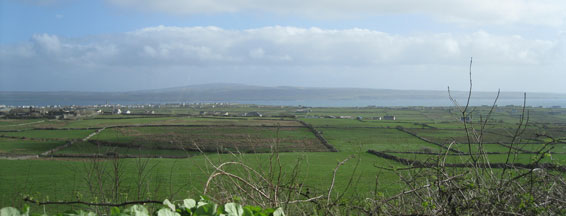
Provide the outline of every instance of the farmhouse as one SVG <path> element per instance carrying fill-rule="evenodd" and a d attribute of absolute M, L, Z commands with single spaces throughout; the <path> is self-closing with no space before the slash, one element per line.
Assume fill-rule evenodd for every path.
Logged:
<path fill-rule="evenodd" d="M 248 113 L 244 113 L 243 116 L 246 117 L 262 117 L 263 115 L 258 112 L 246 112 Z"/>
<path fill-rule="evenodd" d="M 389 116 L 383 116 L 383 118 L 381 119 L 386 120 L 396 120 L 396 116 L 392 115 L 387 115 Z"/>
<path fill-rule="evenodd" d="M 464 117 L 462 117 L 461 116 L 460 121 L 467 123 L 470 123 L 471 122 L 471 118 L 468 116 Z"/>
<path fill-rule="evenodd" d="M 379 117 L 372 117 L 372 120 L 382 120 L 382 117 L 378 116 Z"/>
<path fill-rule="evenodd" d="M 114 109 L 112 113 L 115 114 L 122 114 L 122 113 L 121 109 L 117 108 L 118 109 Z"/>

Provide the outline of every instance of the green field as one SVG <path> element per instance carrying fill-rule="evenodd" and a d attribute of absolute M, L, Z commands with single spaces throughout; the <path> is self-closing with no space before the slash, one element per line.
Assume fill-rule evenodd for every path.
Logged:
<path fill-rule="evenodd" d="M 83 182 L 88 165 L 95 162 L 87 160 L 72 161 L 58 160 L 0 160 L 3 173 L 10 173 L 10 175 L 0 175 L 0 189 L 3 193 L 0 197 L 0 202 L 4 205 L 18 205 L 22 204 L 21 200 L 13 199 L 18 198 L 20 193 L 33 195 L 38 198 L 47 196 L 54 200 L 69 200 L 74 199 L 77 193 L 88 195 L 88 186 Z M 184 159 L 150 159 L 150 163 L 153 167 L 148 178 L 151 184 L 150 190 L 158 190 L 149 197 L 158 200 L 167 198 L 178 199 L 189 197 L 197 197 L 202 194 L 204 183 L 213 170 L 202 155 Z M 395 163 L 366 154 L 361 154 L 352 159 L 350 163 L 341 166 L 336 179 L 336 191 L 344 191 L 353 172 L 359 180 L 354 187 L 352 187 L 346 192 L 350 194 L 363 193 L 375 190 L 376 175 L 379 175 L 379 183 L 377 191 L 389 194 L 399 192 L 401 185 L 394 184 L 398 178 L 393 172 L 376 170 L 374 164 L 403 167 Z M 300 170 L 298 178 L 310 188 L 313 193 L 324 193 L 331 181 L 333 170 L 338 162 L 349 157 L 349 153 L 281 153 L 280 158 L 285 172 L 289 173 L 294 166 L 299 163 Z M 241 161 L 251 165 L 259 171 L 267 172 L 268 164 L 264 163 L 269 160 L 270 154 L 250 154 L 233 156 L 212 154 L 207 156 L 214 164 L 219 164 L 224 161 Z M 123 177 L 122 193 L 132 197 L 136 195 L 134 182 L 136 177 L 136 159 L 122 159 L 124 176 Z M 107 166 L 111 166 L 111 161 L 101 162 Z M 174 191 L 168 189 L 173 187 Z"/>
<path fill-rule="evenodd" d="M 242 127 L 226 126 L 204 127 L 141 127 L 113 128 L 107 129 L 92 138 L 91 141 L 109 145 L 114 145 L 124 147 L 132 146 L 133 148 L 154 149 L 172 149 L 196 151 L 201 150 L 207 152 L 225 151 L 238 152 L 269 152 L 271 148 L 278 146 L 280 151 L 325 151 L 327 150 L 313 134 L 305 128 L 301 127 L 286 127 L 282 128 L 272 127 Z"/>
<path fill-rule="evenodd" d="M 132 109 L 133 115 L 101 115 L 73 120 L 35 119 L 0 119 L 0 156 L 5 159 L 0 159 L 0 206 L 23 206 L 22 195 L 27 194 L 42 200 L 75 200 L 79 195 L 86 200 L 99 199 L 86 182 L 89 168 L 96 164 L 108 171 L 119 161 L 121 177 L 120 193 L 124 201 L 139 199 L 139 161 L 149 161 L 148 169 L 143 181 L 146 185 L 142 197 L 149 199 L 179 199 L 202 195 L 205 181 L 214 170 L 211 165 L 229 161 L 240 161 L 267 175 L 270 164 L 280 164 L 284 180 L 291 178 L 294 169 L 298 172 L 296 177 L 311 193 L 320 194 L 327 192 L 337 163 L 351 156 L 355 156 L 339 168 L 336 178 L 336 191 L 344 190 L 348 197 L 379 193 L 389 195 L 395 194 L 406 188 L 399 177 L 412 170 L 396 171 L 408 166 L 366 152 L 370 149 L 403 158 L 436 164 L 447 152 L 446 163 L 470 163 L 470 151 L 475 154 L 479 153 L 478 144 L 468 145 L 468 139 L 454 107 L 408 107 L 308 108 L 246 105 L 220 108 L 202 107 L 155 108 L 157 115 L 144 115 L 145 110 Z M 542 149 L 551 139 L 539 135 L 566 138 L 566 118 L 552 114 L 555 110 L 532 108 L 529 125 L 518 139 L 512 140 L 518 122 L 517 107 L 500 107 L 494 112 L 482 138 L 484 152 L 494 153 L 486 156 L 491 163 L 504 163 L 510 151 L 510 162 L 528 164 L 537 158 L 536 151 L 549 152 L 541 163 L 566 164 L 566 143 L 552 143 Z M 201 111 L 219 111 L 237 113 L 232 116 L 200 116 Z M 263 112 L 264 117 L 240 117 L 236 114 L 251 111 Z M 373 116 L 395 115 L 398 120 L 372 120 Z M 249 177 L 251 173 L 231 168 L 233 173 Z M 475 112 L 484 114 L 490 109 L 478 106 Z M 50 212 L 69 207 L 51 206 L 46 210 Z M 339 152 L 329 152 L 330 148 L 324 145 L 323 140 Z M 477 136 L 480 124 L 473 122 Z M 22 155 L 37 158 L 19 160 Z M 313 127 L 314 131 L 303 125 L 300 120 Z M 280 152 L 278 162 L 272 151 Z M 355 119 L 340 119 L 339 116 L 350 116 Z M 37 155 L 48 151 L 52 153 L 40 157 Z M 308 113 L 298 112 L 299 109 L 309 109 Z M 59 147 L 73 141 L 69 146 Z"/>
<path fill-rule="evenodd" d="M 18 137 L 34 138 L 41 139 L 61 139 L 65 140 L 72 139 L 81 139 L 87 136 L 96 130 L 24 130 L 26 131 L 14 132 L 0 132 L 0 136 L 5 135 L 3 136 Z"/>
<path fill-rule="evenodd" d="M 48 141 L 30 140 L 20 139 L 4 138 L 0 138 L 0 154 L 39 154 L 54 148 L 65 144 L 65 141 Z"/>
<path fill-rule="evenodd" d="M 352 152 L 360 151 L 361 152 L 365 152 L 370 149 L 381 151 L 387 150 L 394 151 L 426 151 L 437 152 L 441 150 L 441 147 L 420 140 L 408 134 L 401 132 L 397 129 L 377 128 L 345 128 L 341 129 L 337 128 L 322 128 L 321 130 L 328 141 L 334 145 L 339 151 Z"/>

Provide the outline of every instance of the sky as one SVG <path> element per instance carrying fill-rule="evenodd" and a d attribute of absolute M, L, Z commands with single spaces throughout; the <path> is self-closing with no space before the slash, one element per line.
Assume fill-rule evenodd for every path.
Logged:
<path fill-rule="evenodd" d="M 566 1 L 558 0 L 303 0 L 272 1 L 268 0 L 43 0 L 0 0 L 0 91 L 123 91 L 164 88 L 211 83 L 233 83 L 266 86 L 331 87 L 426 90 L 446 90 L 447 85 L 456 90 L 468 89 L 470 59 L 473 58 L 472 70 L 473 88 L 477 91 L 566 92 Z"/>

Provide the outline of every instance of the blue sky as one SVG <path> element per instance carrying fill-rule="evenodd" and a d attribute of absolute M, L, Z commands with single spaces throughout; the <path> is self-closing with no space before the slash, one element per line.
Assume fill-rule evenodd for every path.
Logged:
<path fill-rule="evenodd" d="M 242 29 L 257 28 L 276 25 L 308 28 L 315 27 L 330 29 L 365 28 L 400 34 L 442 31 L 466 31 L 466 28 L 443 23 L 435 22 L 428 16 L 413 14 L 372 15 L 372 16 L 340 18 L 313 18 L 260 12 L 256 11 L 252 12 L 208 14 L 171 14 L 116 7 L 103 1 L 89 1 L 85 0 L 63 1 L 16 1 L 2 0 L 2 32 L 1 42 L 5 44 L 28 40 L 32 35 L 44 33 L 67 37 L 78 37 L 99 34 L 117 33 L 137 30 L 146 27 L 163 25 L 168 26 L 215 26 L 227 29 Z"/>
<path fill-rule="evenodd" d="M 75 0 L 0 0 L 0 91 L 121 91 L 179 86 L 208 83 L 237 83 L 268 86 L 360 87 L 369 88 L 443 90 L 449 85 L 456 89 L 466 90 L 468 60 L 474 56 L 474 89 L 482 91 L 495 91 L 499 88 L 505 91 L 554 92 L 566 93 L 566 85 L 561 84 L 566 78 L 566 2 L 546 0 L 537 1 L 523 0 L 442 0 L 414 1 L 354 0 L 348 1 L 326 0 L 297 1 L 223 0 L 175 0 L 153 1 L 113 0 L 97 1 Z"/>

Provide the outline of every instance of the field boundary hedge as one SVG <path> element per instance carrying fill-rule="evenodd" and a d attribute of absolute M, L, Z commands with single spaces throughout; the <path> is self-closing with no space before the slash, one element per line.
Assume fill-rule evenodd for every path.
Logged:
<path fill-rule="evenodd" d="M 471 155 L 468 153 L 448 153 L 436 152 L 410 151 L 383 151 L 381 152 L 388 153 L 393 153 L 410 154 L 414 154 L 433 155 L 443 155 L 456 156 L 460 156 Z M 485 154 L 508 154 L 505 152 L 485 152 Z M 475 153 L 472 155 L 478 155 L 481 153 Z"/>
<path fill-rule="evenodd" d="M 299 122 L 311 131 L 330 152 L 338 152 L 338 151 L 335 147 L 328 143 L 328 141 L 321 135 L 323 134 L 311 125 L 301 120 L 296 120 Z"/>
<path fill-rule="evenodd" d="M 111 153 L 107 154 L 63 154 L 43 155 L 39 155 L 40 158 L 162 158 L 181 159 L 191 157 L 191 155 L 182 156 L 164 155 L 145 155 L 139 156 L 141 155 L 125 154 L 114 154 Z"/>
<path fill-rule="evenodd" d="M 554 164 L 546 163 L 529 164 L 515 163 L 491 163 L 487 164 L 481 163 L 476 166 L 471 163 L 446 163 L 443 165 L 444 167 L 465 168 L 485 168 L 489 167 L 494 168 L 520 168 L 529 169 L 540 168 L 559 171 L 564 172 L 566 171 L 566 166 L 562 166 Z M 421 161 L 402 158 L 382 152 L 377 151 L 373 150 L 369 150 L 366 152 L 385 159 L 391 160 L 402 164 L 410 166 L 414 168 L 434 168 L 442 166 L 436 163 L 432 163 L 422 162 Z"/>
<path fill-rule="evenodd" d="M 236 147 L 228 146 L 221 146 L 225 148 L 215 147 L 217 148 L 195 147 L 165 147 L 161 146 L 153 147 L 149 147 L 133 143 L 119 143 L 100 140 L 88 140 L 88 144 L 89 143 L 93 145 L 97 145 L 109 147 L 120 147 L 132 149 L 158 150 L 170 150 L 191 152 L 195 152 L 214 153 L 225 154 L 237 152 L 238 151 L 224 150 L 222 149 L 236 149 Z M 256 149 L 250 149 L 241 152 L 246 153 L 268 153 L 268 151 L 256 151 Z M 296 152 L 292 150 L 279 149 L 279 152 Z M 312 151 L 305 150 L 299 152 L 312 152 Z M 318 152 L 320 151 L 313 151 Z"/>
<path fill-rule="evenodd" d="M 0 134 L 0 138 L 6 138 L 10 139 L 25 140 L 40 141 L 44 142 L 47 141 L 65 141 L 70 139 L 60 138 L 38 138 L 22 136 L 12 136 L 8 135 Z"/>

